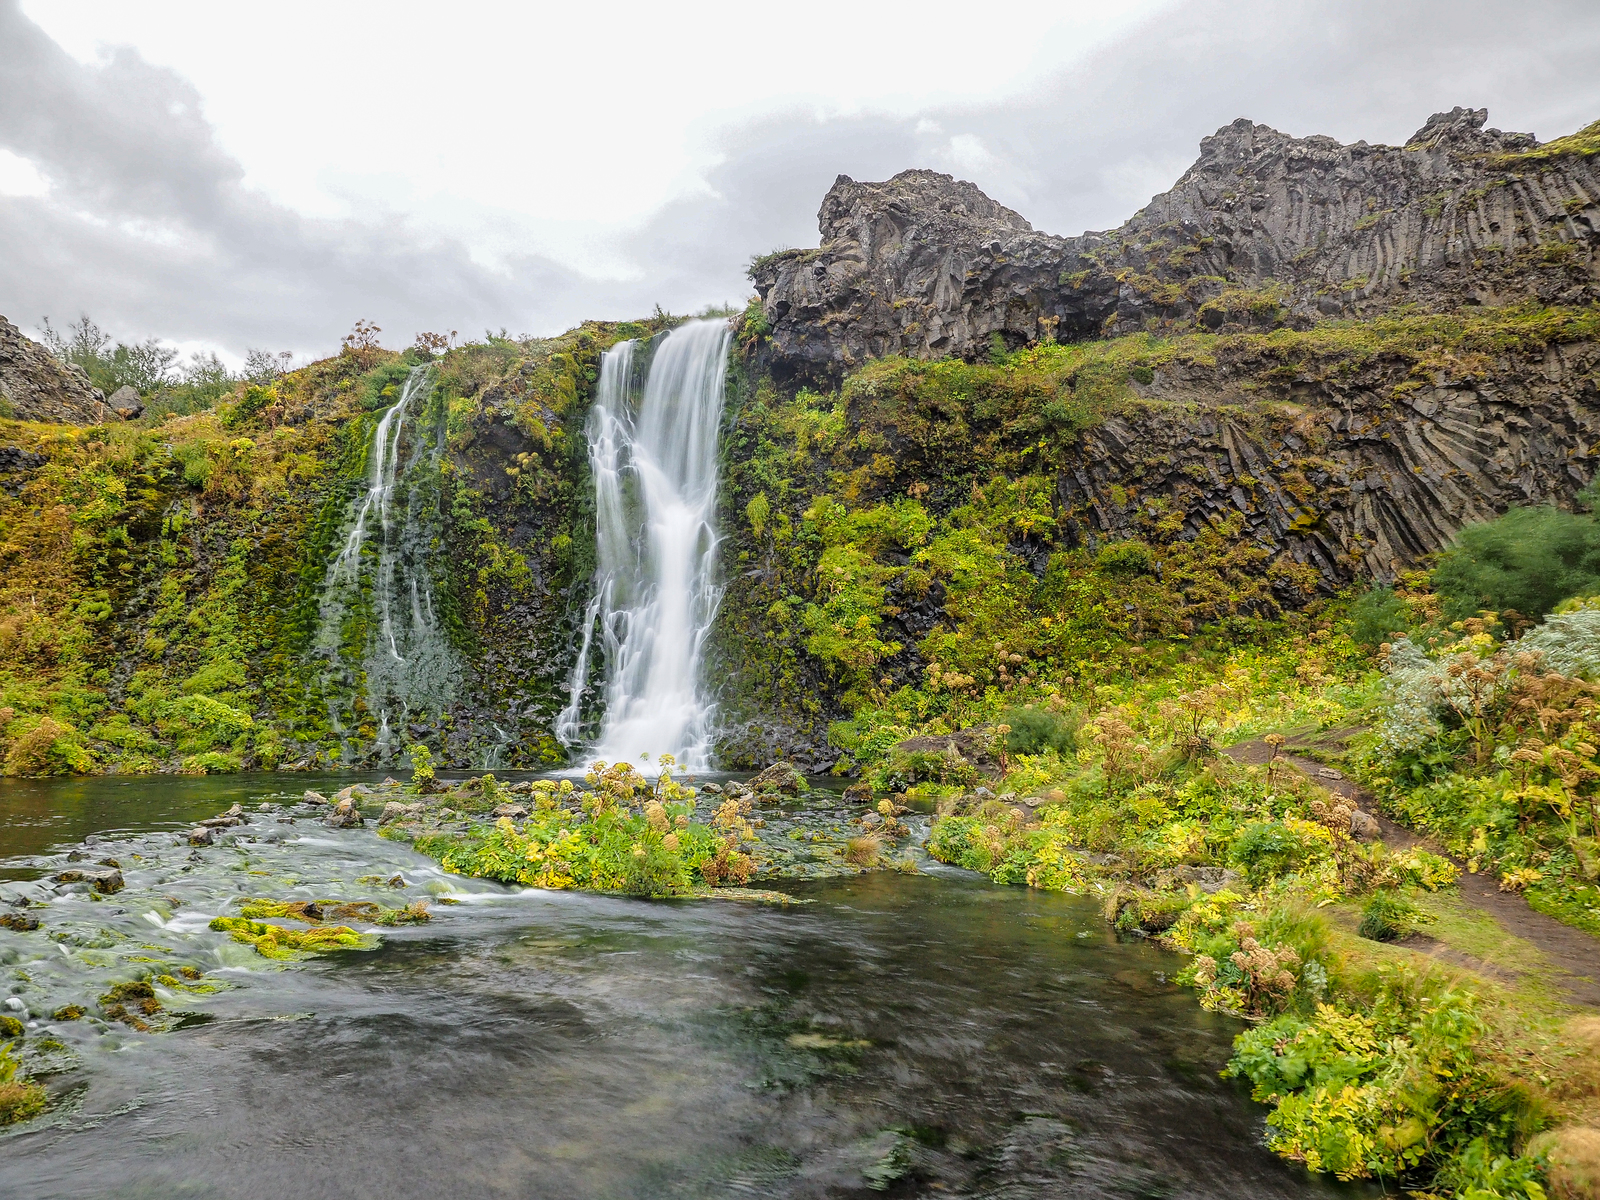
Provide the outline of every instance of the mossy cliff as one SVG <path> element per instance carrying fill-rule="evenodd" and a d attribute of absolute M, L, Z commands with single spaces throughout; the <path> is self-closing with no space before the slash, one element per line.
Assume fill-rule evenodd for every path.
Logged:
<path fill-rule="evenodd" d="M 1402 149 L 1292 138 L 1240 121 L 1205 140 L 1197 165 L 1117 232 L 1065 240 L 1042 234 L 969 184 L 921 171 L 871 185 L 840 178 L 819 212 L 822 246 L 759 258 L 750 269 L 759 294 L 742 321 L 730 410 L 724 532 L 733 540 L 721 627 L 725 720 L 729 760 L 755 764 L 783 750 L 822 766 L 846 748 L 824 728 L 876 705 L 936 667 L 990 688 L 1056 669 L 1075 676 L 1138 660 L 1140 644 L 1218 624 L 1238 631 L 1315 607 L 1357 581 L 1390 580 L 1444 547 L 1461 527 L 1517 505 L 1567 504 L 1592 476 L 1600 402 L 1594 207 L 1600 188 L 1585 135 L 1550 143 L 1484 129 L 1484 112 L 1438 114 Z"/>
<path fill-rule="evenodd" d="M 1068 252 L 969 185 L 920 172 L 875 185 L 841 182 L 823 203 L 823 247 L 759 260 L 751 270 L 762 296 L 738 319 L 723 446 L 724 591 L 708 676 L 720 687 L 723 761 L 757 767 L 785 755 L 819 768 L 872 759 L 872 743 L 917 720 L 898 695 L 960 692 L 992 709 L 1026 681 L 1144 670 L 1154 647 L 1212 630 L 1247 641 L 1273 622 L 1303 620 L 1352 582 L 1390 579 L 1444 546 L 1458 528 L 1515 504 L 1568 503 L 1592 474 L 1597 389 L 1588 140 L 1549 143 L 1484 130 L 1481 112 L 1436 117 L 1405 148 L 1345 147 L 1238 124 L 1216 135 L 1177 187 L 1099 245 L 1100 263 L 1069 272 L 1048 255 Z M 338 356 L 274 379 L 241 383 L 195 414 L 76 426 L 8 420 L 0 442 L 5 579 L 0 585 L 0 731 L 11 772 L 383 763 L 424 742 L 450 764 L 546 765 L 563 757 L 550 726 L 562 703 L 592 565 L 593 520 L 582 426 L 605 348 L 671 326 L 664 316 L 627 324 L 588 323 L 560 337 L 386 351 L 358 328 Z M 374 425 L 413 371 L 431 362 L 431 384 L 402 437 L 438 452 L 400 486 L 427 510 L 428 568 L 463 682 L 450 702 L 383 734 L 364 670 L 376 623 L 370 594 L 324 626 L 327 565 L 363 492 Z M 1379 226 L 1350 198 L 1365 188 L 1426 232 L 1405 261 L 1354 304 L 1311 302 L 1338 261 L 1361 265 Z M 1559 215 L 1541 223 L 1492 207 L 1537 187 Z M 1478 234 L 1494 223 L 1517 234 L 1494 259 Z M 1176 286 L 1188 298 L 1153 304 L 1148 278 Z M 1172 220 L 1193 246 L 1154 246 Z M 886 290 L 862 283 L 868 264 L 888 268 Z M 1070 316 L 1104 291 L 1110 307 Z"/>
<path fill-rule="evenodd" d="M 382 762 L 408 740 L 430 744 L 453 766 L 490 759 L 535 766 L 561 756 L 549 734 L 570 659 L 569 592 L 590 573 L 582 424 L 600 353 L 621 337 L 647 335 L 656 325 L 590 324 L 548 341 L 495 338 L 446 352 L 381 350 L 370 335 L 352 335 L 341 354 L 263 384 L 241 383 L 212 408 L 194 414 L 80 426 L 0 419 L 0 735 L 7 774 L 169 770 L 200 772 L 337 762 Z M 311 655 L 327 564 L 365 486 L 373 427 L 411 373 L 431 361 L 434 382 L 406 438 L 435 439 L 444 447 L 427 478 L 411 481 L 437 513 L 432 571 L 449 636 L 467 664 L 467 680 L 452 709 L 420 721 L 379 750 L 375 715 L 366 710 L 362 656 L 374 622 L 370 606 L 356 605 L 339 626 L 335 668 Z"/>
<path fill-rule="evenodd" d="M 1460 527 L 1516 504 L 1567 503 L 1590 478 L 1600 414 L 1596 309 L 1512 308 L 1430 314 L 1404 310 L 1366 321 L 1322 321 L 1306 331 L 1126 337 L 994 353 L 987 363 L 881 358 L 823 390 L 779 382 L 757 308 L 748 315 L 730 415 L 724 520 L 730 574 L 719 631 L 726 678 L 727 753 L 753 765 L 781 750 L 822 765 L 844 747 L 825 744 L 825 725 L 921 681 L 933 665 L 1002 691 L 1028 674 L 1057 671 L 1077 677 L 1140 661 L 1142 644 L 1220 624 L 1246 638 L 1257 625 L 1314 608 L 1357 580 L 1387 580 L 1445 546 Z"/>

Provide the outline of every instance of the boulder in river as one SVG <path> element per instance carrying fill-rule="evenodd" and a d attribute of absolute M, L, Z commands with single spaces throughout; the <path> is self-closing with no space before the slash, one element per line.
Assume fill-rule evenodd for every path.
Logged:
<path fill-rule="evenodd" d="M 112 894 L 121 890 L 124 886 L 124 880 L 120 869 L 106 867 L 72 867 L 57 873 L 52 878 L 54 882 L 61 883 L 85 882 L 90 884 L 96 892 L 103 894 Z"/>
<path fill-rule="evenodd" d="M 525 806 L 515 803 L 506 803 L 498 806 L 494 809 L 492 815 L 498 818 L 502 817 L 516 819 L 521 819 L 528 816 L 528 811 Z"/>
<path fill-rule="evenodd" d="M 790 795 L 794 795 L 810 790 L 803 776 L 792 764 L 785 761 L 779 761 L 768 767 L 749 781 L 749 788 L 756 792 L 779 792 Z"/>
<path fill-rule="evenodd" d="M 214 844 L 214 833 L 212 829 L 204 825 L 200 825 L 191 830 L 188 836 L 189 844 L 197 846 L 208 846 Z"/>
<path fill-rule="evenodd" d="M 362 826 L 363 820 L 360 810 L 353 798 L 347 797 L 338 801 L 324 819 L 324 823 L 333 828 L 358 828 Z"/>
<path fill-rule="evenodd" d="M 303 803 L 314 805 L 325 805 L 329 803 L 327 797 L 314 790 L 307 790 L 303 795 L 302 799 Z"/>
<path fill-rule="evenodd" d="M 425 806 L 419 803 L 407 804 L 392 801 L 386 804 L 377 822 L 382 826 L 398 821 L 406 821 L 419 819 L 425 814 Z"/>

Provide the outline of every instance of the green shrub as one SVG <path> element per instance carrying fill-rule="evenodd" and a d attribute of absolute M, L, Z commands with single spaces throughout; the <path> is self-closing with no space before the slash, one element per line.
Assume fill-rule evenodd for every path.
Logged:
<path fill-rule="evenodd" d="M 199 754 L 233 742 L 255 724 L 250 715 L 212 697 L 204 695 L 183 695 L 166 702 L 162 707 L 156 726 L 162 733 L 177 738 L 177 748 L 182 752 Z"/>
<path fill-rule="evenodd" d="M 1007 735 L 1007 749 L 1012 753 L 1032 755 L 1052 751 L 1065 755 L 1077 751 L 1079 731 L 1083 723 L 1083 714 L 1076 709 L 1064 714 L 1057 714 L 1041 708 L 1021 707 L 1004 710 L 999 721 L 1011 727 Z"/>
<path fill-rule="evenodd" d="M 687 866 L 679 855 L 666 848 L 658 838 L 646 837 L 634 846 L 623 859 L 624 891 L 633 896 L 664 897 L 681 894 L 689 889 L 690 881 Z"/>
<path fill-rule="evenodd" d="M 1389 585 L 1376 585 L 1352 605 L 1350 612 L 1352 638 L 1359 644 L 1371 650 L 1410 628 L 1410 610 Z"/>
<path fill-rule="evenodd" d="M 1423 920 L 1423 914 L 1410 901 L 1391 889 L 1384 889 L 1375 893 L 1364 906 L 1358 932 L 1362 937 L 1378 942 L 1392 942 L 1402 937 Z"/>
<path fill-rule="evenodd" d="M 1143 541 L 1130 540 L 1107 544 L 1101 549 L 1096 558 L 1096 568 L 1105 573 L 1116 576 L 1133 576 L 1150 573 L 1153 565 L 1153 558 L 1149 548 Z"/>
<path fill-rule="evenodd" d="M 418 743 L 407 747 L 412 770 L 411 782 L 414 789 L 424 792 L 435 780 L 435 766 L 431 750 L 424 744 Z"/>
<path fill-rule="evenodd" d="M 1314 851 L 1305 838 L 1285 824 L 1274 822 L 1253 822 L 1244 828 L 1232 848 L 1233 862 L 1242 868 L 1251 886 L 1259 886 L 1271 879 L 1297 869 L 1314 856 Z"/>
<path fill-rule="evenodd" d="M 1496 520 L 1465 527 L 1433 572 L 1433 586 L 1443 599 L 1445 619 L 1459 620 L 1485 609 L 1501 612 L 1514 610 L 1529 618 L 1541 618 L 1566 598 L 1600 591 L 1600 524 L 1593 516 L 1570 513 L 1551 507 L 1513 509 Z"/>

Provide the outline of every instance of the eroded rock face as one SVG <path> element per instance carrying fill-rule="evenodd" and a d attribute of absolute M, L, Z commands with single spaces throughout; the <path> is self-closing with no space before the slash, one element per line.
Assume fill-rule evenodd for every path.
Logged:
<path fill-rule="evenodd" d="M 1600 168 L 1579 153 L 1527 158 L 1539 145 L 1532 136 L 1483 129 L 1488 111 L 1458 108 L 1432 117 L 1403 147 L 1342 144 L 1328 137 L 1295 138 L 1242 118 L 1202 141 L 1200 157 L 1176 184 L 1115 231 L 1070 237 L 1046 235 L 969 184 L 932 171 L 908 170 L 883 183 L 859 183 L 842 175 L 822 202 L 819 249 L 785 251 L 757 261 L 751 273 L 772 329 L 774 363 L 802 376 L 835 377 L 870 358 L 886 355 L 981 357 L 999 339 L 1008 348 L 1049 337 L 1066 340 L 1147 328 L 1237 328 L 1276 323 L 1307 325 L 1321 315 L 1365 315 L 1404 299 L 1434 307 L 1531 299 L 1577 305 L 1600 298 Z"/>
<path fill-rule="evenodd" d="M 1251 381 L 1252 365 L 1181 366 L 1158 371 L 1135 414 L 1108 420 L 1087 433 L 1070 466 L 1057 475 L 1056 493 L 1069 539 L 1092 544 L 1143 536 L 1151 512 L 1183 513 L 1184 536 L 1193 536 L 1206 521 L 1243 517 L 1239 537 L 1273 552 L 1277 562 L 1311 567 L 1323 591 L 1361 579 L 1388 579 L 1446 545 L 1463 524 L 1491 518 L 1512 505 L 1566 504 L 1595 473 L 1593 447 L 1600 444 L 1600 346 L 1586 342 L 1552 346 L 1539 354 L 1504 355 L 1486 377 L 1457 380 L 1438 373 L 1423 388 L 1397 391 L 1394 370 L 1380 363 L 1344 379 L 1303 381 L 1249 394 L 1238 385 Z M 1284 572 L 1280 590 L 1289 604 L 1306 600 Z"/>
<path fill-rule="evenodd" d="M 16 326 L 0 315 L 0 398 L 17 419 L 84 425 L 96 424 L 121 418 L 105 401 L 104 393 L 90 385 L 88 377 L 81 368 L 64 366 L 41 345 L 23 335 Z"/>

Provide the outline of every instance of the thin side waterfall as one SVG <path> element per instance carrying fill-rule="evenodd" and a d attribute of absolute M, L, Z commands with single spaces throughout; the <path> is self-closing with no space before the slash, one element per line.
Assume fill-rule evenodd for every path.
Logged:
<path fill-rule="evenodd" d="M 582 757 L 616 762 L 672 752 L 689 769 L 708 768 L 714 708 L 702 680 L 702 653 L 721 595 L 716 580 L 717 441 L 723 407 L 726 360 L 731 332 L 723 320 L 688 321 L 659 340 L 643 374 L 639 345 L 626 341 L 604 355 L 597 397 L 586 426 L 596 505 L 596 574 L 579 656 L 570 681 L 568 705 L 558 719 L 557 734 L 573 750 L 585 744 L 583 701 L 596 648 L 605 661 L 604 720 Z"/>
<path fill-rule="evenodd" d="M 441 455 L 439 441 L 424 428 L 420 413 L 433 384 L 433 368 L 421 365 L 408 376 L 397 401 L 379 418 L 369 449 L 365 491 L 354 504 L 340 547 L 327 566 L 312 653 L 325 660 L 330 721 L 350 752 L 353 738 L 371 742 L 387 758 L 411 721 L 436 718 L 450 707 L 461 679 L 461 668 L 438 620 L 427 554 L 437 534 L 437 510 L 430 487 Z M 367 713 L 341 712 L 338 698 L 360 685 Z M 359 728 L 365 720 L 373 725 L 370 735 Z"/>

